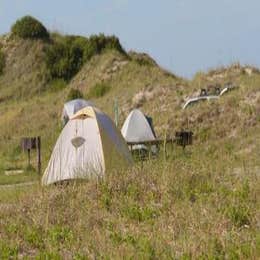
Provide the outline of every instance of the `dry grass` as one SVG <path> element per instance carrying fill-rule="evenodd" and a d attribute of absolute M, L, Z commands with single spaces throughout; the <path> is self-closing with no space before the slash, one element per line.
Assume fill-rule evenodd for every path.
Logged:
<path fill-rule="evenodd" d="M 146 163 L 143 168 L 137 166 L 127 172 L 108 173 L 106 179 L 99 183 L 92 181 L 76 183 L 67 186 L 43 188 L 36 186 L 0 190 L 0 258 L 28 257 L 41 259 L 130 258 L 167 258 L 188 259 L 192 258 L 213 259 L 257 259 L 260 255 L 259 215 L 260 129 L 260 106 L 259 91 L 260 77 L 257 71 L 250 75 L 246 73 L 233 73 L 231 68 L 226 69 L 224 77 L 220 76 L 223 70 L 212 71 L 208 74 L 198 75 L 191 83 L 166 72 L 155 65 L 128 59 L 115 52 L 108 52 L 94 58 L 84 66 L 68 87 L 55 92 L 43 90 L 46 82 L 44 77 L 39 82 L 35 75 L 45 75 L 41 55 L 43 46 L 37 41 L 30 47 L 27 41 L 18 46 L 12 42 L 8 42 L 8 48 L 12 48 L 5 73 L 0 79 L 0 183 L 28 181 L 27 177 L 8 179 L 2 175 L 6 168 L 26 168 L 26 157 L 19 148 L 20 137 L 41 135 L 43 145 L 43 169 L 46 165 L 53 146 L 60 132 L 60 115 L 63 104 L 71 87 L 80 88 L 86 96 L 90 88 L 101 82 L 112 87 L 104 96 L 92 100 L 113 118 L 113 103 L 116 98 L 119 104 L 121 125 L 128 111 L 135 105 L 134 100 L 137 94 L 144 95 L 140 104 L 141 109 L 153 117 L 156 130 L 159 136 L 172 135 L 181 128 L 187 128 L 195 132 L 195 144 L 184 154 L 180 149 L 170 150 L 167 161 L 163 158 Z M 240 85 L 239 89 L 223 96 L 218 102 L 199 104 L 184 111 L 180 108 L 185 99 L 213 78 L 215 72 L 223 83 L 231 79 Z M 12 53 L 18 54 L 17 59 L 26 56 L 25 51 L 34 50 L 22 63 L 17 63 Z M 15 80 L 17 69 L 20 75 L 19 80 Z M 23 79 L 21 72 L 27 73 Z"/>
<path fill-rule="evenodd" d="M 103 182 L 91 181 L 71 184 L 66 186 L 33 189 L 29 194 L 22 194 L 8 201 L 5 210 L 1 210 L 1 236 L 0 251 L 8 256 L 53 257 L 81 259 L 85 257 L 96 258 L 181 258 L 185 259 L 196 258 L 257 258 L 259 254 L 259 198 L 259 173 L 253 171 L 248 161 L 242 163 L 225 149 L 216 149 L 213 153 L 212 158 L 218 154 L 220 164 L 213 160 L 200 160 L 209 157 L 207 152 L 201 146 L 197 146 L 185 153 L 178 149 L 171 154 L 165 163 L 161 158 L 157 161 L 148 162 L 141 168 L 137 166 L 127 172 L 109 173 Z M 233 161 L 237 159 L 237 166 L 241 166 L 239 174 L 233 170 Z"/>

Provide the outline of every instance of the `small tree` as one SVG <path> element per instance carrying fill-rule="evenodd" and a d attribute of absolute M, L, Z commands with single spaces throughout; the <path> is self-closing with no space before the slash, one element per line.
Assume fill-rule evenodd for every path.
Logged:
<path fill-rule="evenodd" d="M 29 16 L 25 16 L 20 19 L 16 21 L 16 23 L 12 26 L 11 30 L 13 35 L 26 39 L 26 38 L 39 39 L 47 39 L 49 38 L 49 34 L 47 30 L 43 25 L 41 25 L 43 24 L 33 17 Z"/>
<path fill-rule="evenodd" d="M 83 56 L 84 54 L 82 48 L 78 45 L 74 43 L 74 39 L 69 37 L 65 37 L 62 41 L 57 42 L 49 46 L 46 50 L 46 56 L 45 58 L 47 67 L 49 70 L 52 78 L 59 78 L 68 81 L 79 71 L 82 66 L 83 62 Z"/>

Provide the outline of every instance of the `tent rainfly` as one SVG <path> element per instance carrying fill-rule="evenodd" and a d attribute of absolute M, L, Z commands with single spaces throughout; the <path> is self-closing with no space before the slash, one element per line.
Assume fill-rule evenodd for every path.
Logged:
<path fill-rule="evenodd" d="M 83 99 L 73 99 L 75 100 L 68 101 L 68 102 L 64 104 L 62 115 L 62 120 L 64 124 L 64 125 L 72 118 L 74 114 L 83 108 L 89 106 L 94 106 L 94 105 L 91 101 L 87 101 Z"/>
<path fill-rule="evenodd" d="M 62 131 L 57 141 L 51 156 L 50 160 L 42 178 L 42 184 L 47 185 L 65 180 L 78 179 L 82 179 L 92 177 L 103 177 L 107 170 L 121 169 L 122 167 L 129 166 L 132 162 L 132 158 L 128 148 L 122 136 L 111 119 L 105 114 L 96 108 L 88 106 L 77 112 L 67 124 Z"/>
<path fill-rule="evenodd" d="M 123 136 L 127 142 L 138 142 L 151 141 L 156 139 L 156 137 L 152 127 L 148 121 L 147 117 L 138 109 L 133 109 L 126 119 L 121 130 L 121 132 Z M 148 150 L 146 145 L 135 145 L 131 148 L 134 150 L 143 150 L 141 149 Z M 152 146 L 152 152 L 156 152 L 157 151 L 156 146 Z"/>

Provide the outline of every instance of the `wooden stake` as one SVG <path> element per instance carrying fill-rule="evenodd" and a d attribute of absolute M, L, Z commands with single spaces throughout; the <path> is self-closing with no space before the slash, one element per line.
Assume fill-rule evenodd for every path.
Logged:
<path fill-rule="evenodd" d="M 41 175 L 41 139 L 39 135 L 36 139 L 36 143 L 37 155 L 37 162 L 38 170 L 38 174 Z"/>
<path fill-rule="evenodd" d="M 29 168 L 31 164 L 30 155 L 30 149 L 27 149 L 28 155 L 28 168 Z"/>

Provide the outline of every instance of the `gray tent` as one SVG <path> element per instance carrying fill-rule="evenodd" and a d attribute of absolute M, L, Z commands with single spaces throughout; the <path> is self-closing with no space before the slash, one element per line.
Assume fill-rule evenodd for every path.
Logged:
<path fill-rule="evenodd" d="M 90 101 L 87 101 L 83 99 L 74 99 L 64 104 L 62 115 L 62 119 L 64 126 L 73 116 L 73 115 L 83 108 L 88 106 L 92 106 L 93 108 L 94 104 Z"/>
<path fill-rule="evenodd" d="M 121 132 L 123 136 L 127 142 L 137 142 L 152 141 L 156 139 L 156 137 L 153 129 L 152 126 L 145 115 L 139 110 L 138 109 L 134 109 L 128 116 L 125 121 L 121 130 Z M 139 145 L 135 145 L 131 148 L 134 150 L 148 150 L 147 146 L 141 144 Z M 156 154 L 157 150 L 156 146 L 152 146 L 152 152 Z"/>

